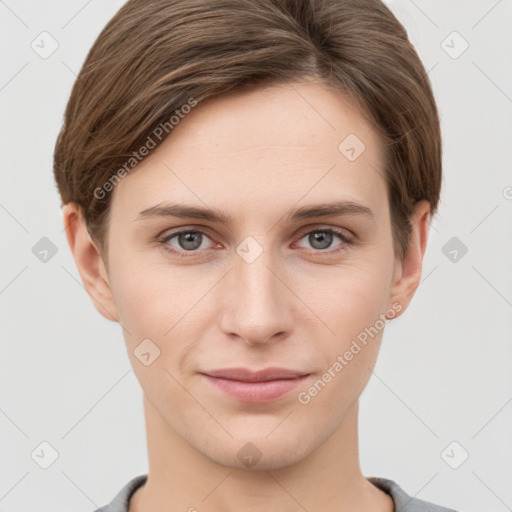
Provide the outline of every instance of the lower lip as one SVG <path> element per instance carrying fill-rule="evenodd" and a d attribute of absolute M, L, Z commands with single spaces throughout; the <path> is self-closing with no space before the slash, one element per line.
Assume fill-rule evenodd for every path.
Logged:
<path fill-rule="evenodd" d="M 213 385 L 227 394 L 244 402 L 263 403 L 273 401 L 294 389 L 308 377 L 307 375 L 301 377 L 260 382 L 247 382 L 209 376 L 203 374 L 206 379 Z"/>

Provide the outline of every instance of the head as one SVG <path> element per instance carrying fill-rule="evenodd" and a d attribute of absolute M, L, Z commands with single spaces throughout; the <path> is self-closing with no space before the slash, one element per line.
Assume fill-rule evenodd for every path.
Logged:
<path fill-rule="evenodd" d="M 437 211 L 441 184 L 441 141 L 438 114 L 427 75 L 401 24 L 380 0 L 218 0 L 207 2 L 188 0 L 128 1 L 102 31 L 90 51 L 73 88 L 55 150 L 54 173 L 62 200 L 68 241 L 87 290 L 100 314 L 122 325 L 128 352 L 148 403 L 168 428 L 209 458 L 224 465 L 243 465 L 236 453 L 245 442 L 251 441 L 263 452 L 262 468 L 294 463 L 312 452 L 341 426 L 367 384 L 378 353 L 385 323 L 405 311 L 420 281 L 429 218 Z M 271 402 L 251 403 L 229 397 L 205 380 L 203 373 L 226 367 L 268 368 L 272 365 L 309 374 L 294 390 Z M 293 410 L 293 420 L 274 426 Z"/>

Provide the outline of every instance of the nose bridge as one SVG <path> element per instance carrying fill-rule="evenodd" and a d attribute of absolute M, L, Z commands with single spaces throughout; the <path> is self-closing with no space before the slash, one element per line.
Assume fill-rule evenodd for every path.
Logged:
<path fill-rule="evenodd" d="M 259 310 L 263 312 L 266 308 L 270 309 L 271 303 L 275 301 L 277 290 L 277 280 L 274 274 L 269 270 L 273 265 L 271 251 L 265 251 L 254 261 L 249 263 L 241 259 L 235 266 L 234 272 L 238 285 L 238 300 L 246 306 L 246 311 Z"/>
<path fill-rule="evenodd" d="M 234 266 L 231 272 L 223 308 L 221 326 L 224 332 L 237 335 L 250 344 L 268 342 L 277 334 L 288 331 L 291 326 L 290 306 L 283 290 L 284 286 L 274 273 L 278 267 L 277 258 L 271 248 L 266 248 L 252 237 L 249 237 L 237 247 L 237 253 L 234 257 Z"/>

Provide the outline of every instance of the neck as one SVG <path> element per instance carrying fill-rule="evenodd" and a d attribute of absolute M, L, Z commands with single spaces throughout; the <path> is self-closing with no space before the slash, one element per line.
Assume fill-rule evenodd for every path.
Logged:
<path fill-rule="evenodd" d="M 144 395 L 144 406 L 146 422 L 149 468 L 147 482 L 135 492 L 130 501 L 129 512 L 144 512 L 150 510 L 171 510 L 182 511 L 207 510 L 211 512 L 250 510 L 256 512 L 290 512 L 300 510 L 393 512 L 394 506 L 392 498 L 371 484 L 361 473 L 359 465 L 358 440 L 358 402 L 354 403 L 339 428 L 309 455 L 290 465 L 278 465 L 265 470 L 245 469 L 220 465 L 192 447 L 189 443 L 173 431 Z"/>

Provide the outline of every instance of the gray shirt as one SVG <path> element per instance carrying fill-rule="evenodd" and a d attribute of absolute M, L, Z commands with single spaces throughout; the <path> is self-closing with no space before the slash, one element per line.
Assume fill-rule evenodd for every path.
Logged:
<path fill-rule="evenodd" d="M 395 506 L 394 508 L 395 512 L 456 512 L 456 511 L 426 501 L 411 497 L 407 494 L 392 480 L 376 477 L 368 477 L 367 479 L 374 485 L 385 492 L 390 495 L 394 502 Z M 129 500 L 136 489 L 144 484 L 147 479 L 147 475 L 139 475 L 131 480 L 123 487 L 109 504 L 93 512 L 127 512 Z"/>

